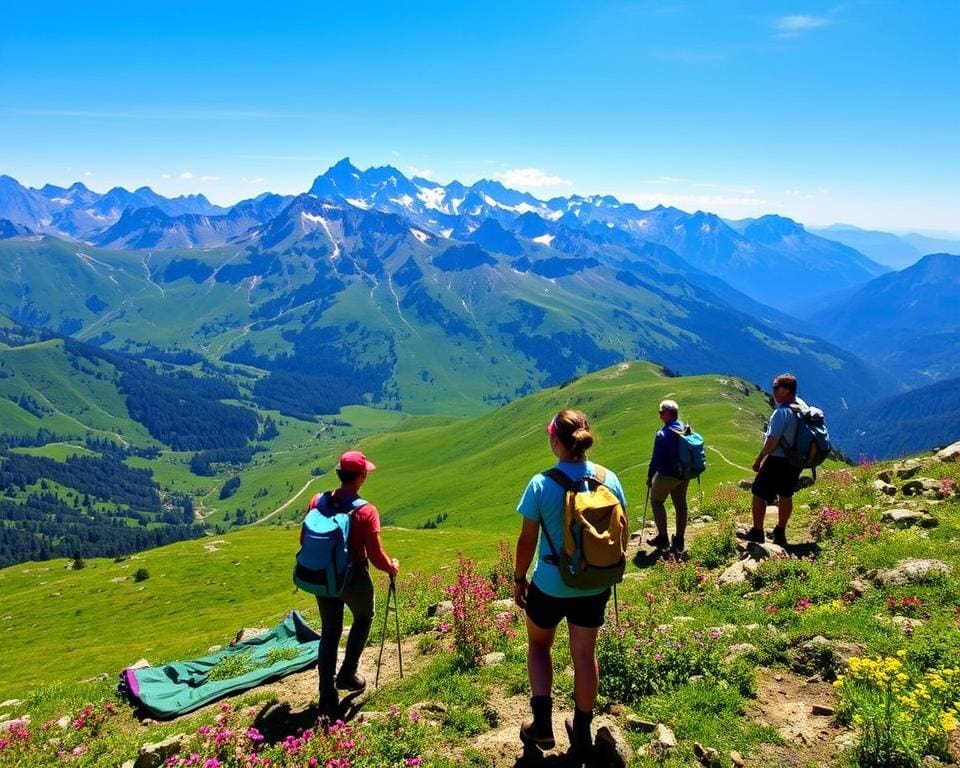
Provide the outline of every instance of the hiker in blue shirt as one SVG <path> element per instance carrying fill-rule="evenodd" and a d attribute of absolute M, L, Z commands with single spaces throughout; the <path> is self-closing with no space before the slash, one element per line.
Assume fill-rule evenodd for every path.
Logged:
<path fill-rule="evenodd" d="M 761 543 L 765 542 L 764 521 L 767 505 L 777 504 L 778 512 L 778 524 L 774 527 L 772 538 L 774 543 L 783 547 L 787 546 L 785 530 L 792 513 L 793 496 L 801 470 L 789 462 L 780 441 L 796 442 L 797 423 L 790 406 L 794 404 L 805 409 L 807 404 L 796 396 L 797 380 L 792 374 L 781 374 L 773 380 L 773 395 L 776 405 L 764 435 L 764 443 L 754 462 L 753 469 L 757 474 L 752 485 L 752 529 L 737 534 L 740 538 Z"/>
<path fill-rule="evenodd" d="M 650 499 L 657 535 L 648 540 L 648 544 L 662 550 L 669 550 L 676 556 L 682 556 L 685 548 L 684 539 L 688 516 L 687 494 L 689 481 L 679 478 L 679 437 L 687 428 L 679 417 L 679 406 L 674 400 L 666 399 L 659 404 L 658 413 L 663 425 L 656 433 L 645 485 L 650 491 Z M 676 516 L 676 530 L 671 544 L 669 537 L 665 502 L 668 496 L 672 499 Z"/>
<path fill-rule="evenodd" d="M 596 654 L 596 642 L 611 592 L 611 588 L 576 589 L 565 584 L 548 541 L 540 535 L 542 525 L 551 540 L 562 548 L 564 542 L 563 513 L 565 490 L 554 480 L 540 473 L 532 476 L 516 508 L 524 520 L 516 547 L 515 588 L 514 598 L 517 605 L 525 610 L 528 639 L 528 671 L 531 685 L 533 721 L 521 726 L 521 741 L 547 751 L 555 746 L 552 724 L 552 690 L 553 672 L 551 652 L 557 626 L 563 618 L 567 618 L 570 652 L 574 670 L 574 716 L 565 722 L 574 753 L 583 761 L 589 758 L 593 745 L 591 725 L 599 684 L 599 670 Z M 586 453 L 594 442 L 586 416 L 579 411 L 567 409 L 558 412 L 546 428 L 550 449 L 558 460 L 556 467 L 573 481 L 587 476 L 596 477 L 618 498 L 625 511 L 626 501 L 619 479 L 613 472 L 586 460 Z M 530 584 L 526 575 L 539 543 L 539 553 Z"/>

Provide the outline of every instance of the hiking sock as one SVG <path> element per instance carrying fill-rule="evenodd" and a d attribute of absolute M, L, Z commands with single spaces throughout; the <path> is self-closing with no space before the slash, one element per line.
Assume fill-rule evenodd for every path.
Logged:
<path fill-rule="evenodd" d="M 530 704 L 533 715 L 533 721 L 524 723 L 521 727 L 521 740 L 531 742 L 541 749 L 552 749 L 555 745 L 555 741 L 552 726 L 552 697 L 548 695 L 536 695 L 531 697 Z"/>

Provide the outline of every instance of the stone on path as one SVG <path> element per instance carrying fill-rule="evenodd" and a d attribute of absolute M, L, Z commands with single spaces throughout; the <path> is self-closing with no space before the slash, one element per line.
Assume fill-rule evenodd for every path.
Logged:
<path fill-rule="evenodd" d="M 183 733 L 176 733 L 159 742 L 144 744 L 141 748 L 139 754 L 134 763 L 134 768 L 159 768 L 170 757 L 179 754 L 183 743 L 188 737 Z"/>
<path fill-rule="evenodd" d="M 867 578 L 873 581 L 877 585 L 886 587 L 893 586 L 902 586 L 922 582 L 934 578 L 949 576 L 952 571 L 951 566 L 937 559 L 907 559 L 897 563 L 894 568 L 881 570 L 875 569 L 867 574 Z"/>
<path fill-rule="evenodd" d="M 900 508 L 886 510 L 881 517 L 882 522 L 889 523 L 895 527 L 902 528 L 907 528 L 915 526 L 926 528 L 936 527 L 938 523 L 937 519 L 932 516 L 925 510 L 919 510 Z"/>
<path fill-rule="evenodd" d="M 892 496 L 896 494 L 897 490 L 896 486 L 878 478 L 879 479 L 874 480 L 872 485 L 874 489 L 886 495 Z"/>
<path fill-rule="evenodd" d="M 671 752 L 675 750 L 677 746 L 677 740 L 675 735 L 671 729 L 660 722 L 656 728 L 656 734 L 654 739 L 643 747 L 642 754 L 655 760 L 663 760 L 667 758 Z"/>
<path fill-rule="evenodd" d="M 626 768 L 633 758 L 633 753 L 626 739 L 616 726 L 610 723 L 606 723 L 598 728 L 595 739 L 595 750 L 598 764 L 610 768 Z"/>
<path fill-rule="evenodd" d="M 709 747 L 705 747 L 696 741 L 693 746 L 694 755 L 699 762 L 707 768 L 720 768 L 721 764 L 719 753 L 715 748 Z"/>

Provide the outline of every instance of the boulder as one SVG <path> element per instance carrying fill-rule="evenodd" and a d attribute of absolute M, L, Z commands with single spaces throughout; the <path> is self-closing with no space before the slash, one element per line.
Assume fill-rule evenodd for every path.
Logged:
<path fill-rule="evenodd" d="M 188 737 L 183 733 L 176 733 L 159 742 L 146 744 L 142 746 L 134 763 L 134 768 L 158 768 L 165 763 L 167 759 L 179 753 L 184 742 Z"/>
<path fill-rule="evenodd" d="M 647 733 L 651 733 L 656 730 L 656 723 L 644 719 L 636 715 L 631 714 L 627 716 L 625 723 L 629 730 L 637 731 Z"/>
<path fill-rule="evenodd" d="M 661 761 L 667 758 L 677 747 L 677 740 L 675 735 L 669 727 L 659 722 L 656 728 L 655 736 L 653 740 L 645 745 L 642 750 L 643 755 L 658 761 Z"/>
<path fill-rule="evenodd" d="M 873 481 L 872 487 L 877 491 L 886 495 L 892 496 L 896 494 L 897 490 L 896 486 L 879 479 Z"/>
<path fill-rule="evenodd" d="M 721 587 L 733 585 L 741 585 L 747 582 L 750 575 L 758 569 L 760 564 L 759 561 L 747 558 L 734 563 L 725 570 L 720 576 L 717 583 Z"/>
<path fill-rule="evenodd" d="M 595 753 L 597 765 L 613 768 L 626 768 L 633 758 L 633 753 L 626 739 L 614 723 L 605 723 L 598 728 L 595 739 Z"/>
<path fill-rule="evenodd" d="M 485 667 L 489 667 L 499 665 L 505 661 L 505 652 L 495 651 L 483 656 L 480 661 L 480 666 Z"/>
<path fill-rule="evenodd" d="M 939 522 L 925 510 L 916 510 L 901 508 L 886 510 L 881 517 L 881 521 L 898 528 L 920 527 L 927 528 L 935 527 Z"/>
<path fill-rule="evenodd" d="M 719 753 L 715 748 L 709 747 L 705 747 L 696 741 L 693 746 L 694 757 L 706 768 L 720 768 L 721 764 Z"/>
<path fill-rule="evenodd" d="M 906 496 L 919 496 L 925 493 L 939 494 L 940 488 L 940 482 L 931 478 L 915 478 L 904 483 L 901 487 L 902 493 Z"/>
<path fill-rule="evenodd" d="M 935 458 L 943 462 L 960 462 L 960 440 L 942 449 L 935 454 Z"/>
<path fill-rule="evenodd" d="M 732 764 L 735 768 L 742 768 L 745 766 L 745 762 L 741 754 L 737 750 L 732 750 L 729 754 L 730 759 Z"/>
<path fill-rule="evenodd" d="M 453 604 L 451 600 L 446 600 L 439 603 L 430 605 L 427 609 L 427 616 L 429 617 L 444 618 L 451 617 L 453 613 Z"/>
<path fill-rule="evenodd" d="M 877 479 L 887 484 L 892 483 L 893 477 L 893 473 L 889 470 L 883 470 L 877 474 Z"/>
<path fill-rule="evenodd" d="M 753 542 L 747 542 L 745 548 L 747 553 L 751 559 L 758 561 L 769 558 L 783 558 L 787 556 L 786 550 L 778 545 L 768 541 L 763 543 Z"/>
<path fill-rule="evenodd" d="M 893 471 L 896 477 L 905 480 L 912 478 L 919 472 L 922 467 L 921 461 L 915 459 L 908 459 L 893 466 Z"/>
<path fill-rule="evenodd" d="M 737 482 L 737 487 L 742 490 L 751 490 L 752 488 L 753 481 L 748 479 L 744 479 Z"/>
<path fill-rule="evenodd" d="M 939 560 L 933 559 L 917 559 L 900 560 L 894 568 L 881 570 L 871 570 L 866 577 L 879 586 L 887 587 L 913 584 L 950 575 L 952 571 L 951 566 Z"/>
<path fill-rule="evenodd" d="M 266 634 L 269 630 L 269 628 L 263 627 L 245 627 L 239 630 L 231 644 L 231 645 L 235 645 L 250 639 Z"/>

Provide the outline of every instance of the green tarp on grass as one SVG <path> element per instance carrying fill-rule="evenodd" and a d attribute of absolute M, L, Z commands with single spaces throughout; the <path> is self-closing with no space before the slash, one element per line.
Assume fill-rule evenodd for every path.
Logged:
<path fill-rule="evenodd" d="M 198 659 L 171 663 L 158 667 L 128 668 L 121 672 L 119 690 L 153 716 L 159 718 L 170 718 L 186 713 L 224 696 L 249 689 L 266 682 L 306 668 L 317 663 L 319 634 L 294 610 L 266 634 L 254 637 Z M 227 679 L 218 679 L 227 668 L 247 669 L 241 675 Z M 219 664 L 219 673 L 209 680 L 209 673 Z"/>

